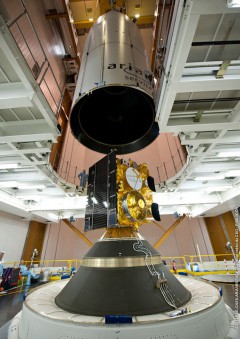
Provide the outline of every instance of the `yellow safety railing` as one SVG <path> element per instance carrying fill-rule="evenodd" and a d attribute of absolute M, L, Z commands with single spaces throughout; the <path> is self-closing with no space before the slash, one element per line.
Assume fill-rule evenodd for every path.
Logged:
<path fill-rule="evenodd" d="M 186 261 L 191 263 L 204 261 L 203 258 L 208 258 L 207 262 L 208 261 L 214 261 L 216 262 L 225 260 L 223 259 L 230 260 L 234 259 L 232 253 L 226 254 L 226 253 L 224 254 L 205 254 L 198 256 L 200 255 L 184 255 Z M 239 257 L 240 259 L 240 256 Z"/>
<path fill-rule="evenodd" d="M 81 266 L 81 260 L 77 259 L 73 259 L 69 260 L 67 259 L 63 259 L 65 260 L 39 260 L 41 261 L 35 260 L 33 261 L 32 266 L 31 265 L 31 261 L 25 261 L 25 265 L 29 267 L 35 268 L 42 267 L 46 268 L 51 267 L 67 268 L 69 270 L 73 267 L 77 269 L 78 268 Z M 18 267 L 19 265 L 19 261 L 8 261 L 4 262 L 4 267 Z"/>
<path fill-rule="evenodd" d="M 176 267 L 179 269 L 185 269 L 186 267 L 186 261 L 184 256 L 176 256 L 172 257 L 168 256 L 164 256 L 164 258 L 162 255 L 162 260 L 166 262 L 166 266 L 171 269 L 172 267 L 172 260 L 174 260 L 176 264 Z"/>
<path fill-rule="evenodd" d="M 208 274 L 217 274 L 234 273 L 236 270 L 228 267 L 226 262 L 230 262 L 234 260 L 233 255 L 224 253 L 225 254 L 201 254 L 201 256 L 197 255 L 170 256 L 162 256 L 162 259 L 165 265 L 172 271 L 172 261 L 175 260 L 176 267 L 178 272 L 185 272 L 192 275 L 196 276 Z M 39 268 L 63 268 L 69 270 L 73 268 L 77 269 L 81 266 L 82 260 L 80 259 L 74 259 L 52 260 L 34 260 L 31 267 L 31 261 L 25 261 L 25 263 L 28 267 Z M 193 269 L 195 265 L 204 266 L 204 264 L 210 264 L 209 267 L 214 267 L 214 270 L 202 270 L 196 271 Z M 19 267 L 19 261 L 8 261 L 4 263 L 4 267 Z M 240 260 L 240 254 L 237 254 L 238 260 Z M 231 267 L 235 267 L 235 262 L 233 262 Z"/>

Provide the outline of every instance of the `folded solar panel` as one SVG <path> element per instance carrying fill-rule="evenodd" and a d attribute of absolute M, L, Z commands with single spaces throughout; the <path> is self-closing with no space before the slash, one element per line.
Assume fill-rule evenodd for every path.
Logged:
<path fill-rule="evenodd" d="M 88 202 L 86 207 L 85 216 L 85 222 L 84 231 L 94 230 L 99 228 L 114 227 L 117 225 L 117 209 L 116 168 L 117 170 L 116 161 L 116 156 L 115 151 L 113 151 L 100 160 L 91 167 L 89 168 L 88 187 L 87 193 L 88 197 Z"/>

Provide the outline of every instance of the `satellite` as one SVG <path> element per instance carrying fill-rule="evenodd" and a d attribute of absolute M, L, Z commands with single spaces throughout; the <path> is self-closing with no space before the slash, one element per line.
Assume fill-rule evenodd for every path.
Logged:
<path fill-rule="evenodd" d="M 93 230 L 99 228 L 105 228 L 128 227 L 136 229 L 143 224 L 150 221 L 151 217 L 159 221 L 160 217 L 157 204 L 153 202 L 152 191 L 155 190 L 154 179 L 149 176 L 149 171 L 146 163 L 138 165 L 131 160 L 127 161 L 116 157 L 116 152 L 113 151 L 89 168 L 88 189 L 88 202 L 85 214 L 85 231 Z"/>

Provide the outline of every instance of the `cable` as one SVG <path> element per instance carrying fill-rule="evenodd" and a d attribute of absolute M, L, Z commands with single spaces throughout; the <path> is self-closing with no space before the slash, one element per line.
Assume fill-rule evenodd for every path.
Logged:
<path fill-rule="evenodd" d="M 133 249 L 138 252 L 143 252 L 145 255 L 145 259 L 149 258 L 147 257 L 152 257 L 152 255 L 149 249 L 146 247 L 145 246 L 142 241 L 138 240 L 138 242 L 133 244 Z M 153 264 L 149 265 L 146 261 L 146 265 L 149 271 L 152 276 L 157 276 L 159 279 L 159 274 L 156 270 Z"/>
<path fill-rule="evenodd" d="M 171 299 L 170 301 L 164 290 L 162 285 L 160 285 L 159 289 L 162 294 L 163 297 L 167 304 L 172 307 L 176 309 L 178 308 L 176 306 L 172 297 L 169 299 Z M 173 304 L 172 301 L 172 299 L 173 300 Z"/>
<path fill-rule="evenodd" d="M 160 277 L 160 273 L 156 270 L 154 265 L 149 265 L 146 261 L 146 265 L 149 271 L 152 276 L 157 276 L 157 281 L 156 285 L 157 287 L 161 293 L 164 299 L 167 304 L 175 309 L 177 309 L 174 299 L 169 289 L 166 285 L 167 279 L 166 281 L 165 276 L 163 272 L 162 273 L 162 278 Z M 145 259 L 149 258 L 147 257 L 152 257 L 152 254 L 150 250 L 146 247 L 142 241 L 138 240 L 137 243 L 133 243 L 133 249 L 138 252 L 143 252 L 145 255 Z"/>

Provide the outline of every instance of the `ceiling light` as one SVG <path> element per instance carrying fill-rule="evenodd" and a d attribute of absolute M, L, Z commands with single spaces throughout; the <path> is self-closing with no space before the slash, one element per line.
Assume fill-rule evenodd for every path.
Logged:
<path fill-rule="evenodd" d="M 215 174 L 217 175 L 207 176 L 197 177 L 193 180 L 200 181 L 213 180 L 217 180 L 221 179 L 220 180 L 225 178 L 225 176 L 223 175 L 219 175 Z"/>
<path fill-rule="evenodd" d="M 227 0 L 227 2 L 226 3 L 228 8 L 233 8 L 240 7 L 240 0 Z"/>
<path fill-rule="evenodd" d="M 217 155 L 217 157 L 240 157 L 240 151 L 228 151 L 224 152 L 219 152 Z"/>
<path fill-rule="evenodd" d="M 1 181 L 0 183 L 0 187 L 16 187 L 17 185 L 17 181 Z"/>
<path fill-rule="evenodd" d="M 231 177 L 240 176 L 240 170 L 230 170 L 225 173 L 225 177 Z"/>
<path fill-rule="evenodd" d="M 225 186 L 209 187 L 208 187 L 204 190 L 208 193 L 217 192 L 223 192 L 227 190 L 232 188 L 232 186 L 231 185 L 227 185 Z"/>
<path fill-rule="evenodd" d="M 20 189 L 42 189 L 46 187 L 45 185 L 41 184 L 31 184 L 33 185 L 29 184 L 19 184 L 16 186 Z"/>
<path fill-rule="evenodd" d="M 89 18 L 89 20 L 91 23 L 94 19 L 93 18 Z"/>
<path fill-rule="evenodd" d="M 139 18 L 140 16 L 140 14 L 135 14 L 135 18 Z"/>
<path fill-rule="evenodd" d="M 4 164 L 0 164 L 0 169 L 12 169 L 20 167 L 19 166 L 19 164 L 15 163 L 11 163 L 7 164 L 3 163 Z"/>

